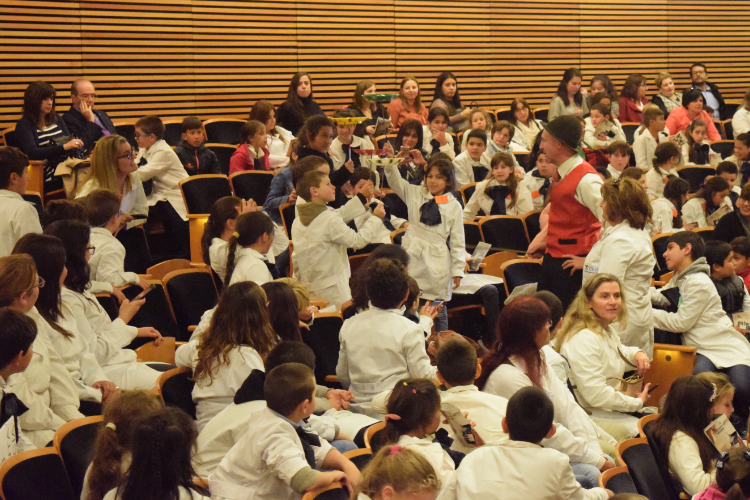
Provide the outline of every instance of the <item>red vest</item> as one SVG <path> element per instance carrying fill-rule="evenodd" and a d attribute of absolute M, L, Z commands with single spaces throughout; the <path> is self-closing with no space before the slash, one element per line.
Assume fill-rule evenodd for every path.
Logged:
<path fill-rule="evenodd" d="M 575 192 L 579 182 L 584 175 L 596 172 L 591 165 L 585 162 L 577 166 L 563 179 L 550 190 L 550 211 L 547 240 L 547 252 L 553 257 L 560 258 L 567 254 L 576 255 L 583 255 L 588 254 L 594 244 L 598 241 L 601 225 L 597 218 L 590 210 L 575 199 Z"/>

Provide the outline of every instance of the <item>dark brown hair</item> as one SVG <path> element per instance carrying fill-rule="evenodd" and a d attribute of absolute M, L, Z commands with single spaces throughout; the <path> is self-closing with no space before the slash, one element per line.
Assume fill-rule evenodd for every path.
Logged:
<path fill-rule="evenodd" d="M 51 97 L 53 101 L 53 105 L 51 111 L 45 115 L 44 120 L 45 126 L 49 126 L 57 122 L 57 115 L 55 110 L 56 90 L 49 83 L 42 81 L 37 81 L 32 83 L 25 89 L 23 105 L 23 116 L 32 122 L 34 126 L 38 126 L 40 115 L 42 102 Z"/>
<path fill-rule="evenodd" d="M 142 132 L 149 135 L 153 134 L 158 140 L 164 139 L 165 127 L 162 121 L 158 116 L 148 115 L 137 120 L 134 127 L 141 129 Z"/>
<path fill-rule="evenodd" d="M 14 147 L 0 146 L 0 189 L 7 189 L 10 182 L 10 175 L 14 173 L 21 177 L 29 164 L 29 159 L 21 150 Z"/>
<path fill-rule="evenodd" d="M 316 387 L 313 369 L 301 363 L 285 363 L 274 368 L 267 373 L 264 384 L 264 394 L 268 408 L 286 417 L 290 416 L 301 403 L 314 397 L 314 392 Z"/>
<path fill-rule="evenodd" d="M 418 432 L 430 425 L 440 408 L 440 396 L 436 387 L 432 380 L 414 378 L 412 379 L 401 379 L 395 385 L 387 402 L 387 414 L 397 415 L 400 419 L 388 419 L 383 431 L 386 443 L 396 443 L 402 435 L 416 431 Z"/>
<path fill-rule="evenodd" d="M 256 212 L 247 212 L 240 215 L 237 219 L 234 233 L 228 242 L 228 253 L 226 267 L 225 286 L 229 286 L 236 264 L 236 254 L 238 246 L 243 248 L 255 244 L 264 234 L 274 235 L 274 227 L 273 223 L 268 215 L 260 210 Z"/>
<path fill-rule="evenodd" d="M 201 247 L 204 263 L 210 266 L 210 246 L 214 238 L 220 238 L 229 220 L 235 220 L 239 215 L 238 207 L 240 207 L 242 201 L 239 197 L 231 196 L 226 196 L 216 201 L 211 208 L 211 212 L 204 226 L 204 232 L 201 241 Z"/>

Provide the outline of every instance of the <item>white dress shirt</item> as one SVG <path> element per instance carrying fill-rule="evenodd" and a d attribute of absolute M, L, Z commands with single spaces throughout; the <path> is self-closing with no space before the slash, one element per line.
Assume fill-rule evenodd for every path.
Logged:
<path fill-rule="evenodd" d="M 485 216 L 489 216 L 495 201 L 485 193 L 488 188 L 501 185 L 494 177 L 491 179 L 485 180 L 477 184 L 474 192 L 468 201 L 463 211 L 463 219 L 469 221 L 473 221 L 480 209 L 484 212 Z M 530 211 L 534 210 L 531 194 L 522 180 L 517 184 L 516 193 L 516 202 L 511 208 L 512 199 L 508 198 L 505 199 L 506 211 L 506 215 L 511 215 L 520 216 Z"/>
<path fill-rule="evenodd" d="M 456 188 L 459 189 L 467 184 L 478 181 L 475 177 L 473 167 L 476 166 L 482 166 L 490 170 L 490 164 L 487 157 L 481 154 L 478 160 L 472 159 L 467 151 L 464 151 L 453 160 L 455 175 Z M 479 179 L 480 181 L 484 179 Z"/>
<path fill-rule="evenodd" d="M 153 206 L 160 201 L 168 201 L 183 220 L 187 220 L 187 209 L 179 185 L 180 181 L 189 177 L 177 155 L 164 140 L 159 140 L 149 148 L 140 150 L 135 161 L 138 165 L 143 158 L 148 162 L 139 167 L 137 172 L 142 182 L 154 179 L 152 193 L 147 197 L 148 207 Z"/>
<path fill-rule="evenodd" d="M 140 280 L 136 273 L 124 271 L 124 262 L 126 250 L 122 243 L 108 230 L 104 228 L 96 227 L 91 229 L 90 242 L 96 249 L 89 261 L 90 269 L 90 276 L 92 281 L 106 282 L 115 287 L 121 287 L 129 284 L 138 285 Z"/>
<path fill-rule="evenodd" d="M 0 224 L 0 257 L 10 255 L 17 241 L 26 234 L 31 233 L 42 233 L 42 229 L 40 223 L 38 213 L 32 204 L 24 200 L 18 193 L 0 188 Z"/>
<path fill-rule="evenodd" d="M 602 200 L 601 193 L 601 189 L 603 182 L 597 173 L 586 173 L 580 180 L 576 188 L 574 197 L 578 202 L 586 207 L 601 221 L 603 222 L 602 211 L 600 204 Z M 557 170 L 561 180 L 565 178 L 573 169 L 584 162 L 583 158 L 575 154 L 560 165 Z"/>

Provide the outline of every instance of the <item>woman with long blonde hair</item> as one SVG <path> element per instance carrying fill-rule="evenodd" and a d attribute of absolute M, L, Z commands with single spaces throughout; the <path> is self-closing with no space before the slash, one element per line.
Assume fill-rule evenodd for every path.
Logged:
<path fill-rule="evenodd" d="M 650 361 L 645 352 L 639 348 L 626 346 L 621 343 L 618 333 L 611 324 L 616 321 L 620 328 L 626 328 L 628 315 L 620 280 L 613 275 L 602 273 L 593 276 L 586 281 L 567 311 L 561 328 L 554 341 L 554 346 L 567 360 L 570 365 L 570 380 L 579 404 L 592 412 L 592 419 L 606 430 L 612 429 L 613 424 L 619 427 L 608 433 L 621 435 L 622 429 L 618 424 L 624 425 L 631 437 L 637 434 L 637 418 L 626 414 L 641 410 L 649 399 L 649 383 L 633 397 L 620 392 L 624 372 L 635 371 L 642 377 L 650 367 Z"/>

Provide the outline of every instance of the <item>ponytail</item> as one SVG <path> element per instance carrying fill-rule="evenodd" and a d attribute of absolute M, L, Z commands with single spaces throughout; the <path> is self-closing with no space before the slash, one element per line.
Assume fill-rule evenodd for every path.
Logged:
<path fill-rule="evenodd" d="M 384 437 L 384 443 L 396 443 L 401 436 L 415 431 L 419 432 L 430 424 L 440 408 L 440 396 L 433 382 L 427 379 L 402 379 L 397 382 L 388 400 L 387 405 L 386 425 L 383 431 Z"/>
<path fill-rule="evenodd" d="M 727 500 L 746 500 L 746 497 L 742 490 L 739 483 L 735 483 L 726 493 L 724 499 Z"/>
<path fill-rule="evenodd" d="M 228 287 L 230 283 L 233 272 L 235 268 L 236 262 L 236 251 L 238 244 L 239 233 L 235 232 L 229 241 L 226 269 L 225 279 L 224 286 Z"/>
<path fill-rule="evenodd" d="M 274 235 L 274 226 L 272 221 L 266 214 L 261 211 L 255 212 L 246 212 L 239 216 L 235 225 L 236 231 L 229 240 L 229 248 L 226 265 L 225 286 L 229 286 L 233 272 L 236 266 L 236 257 L 237 247 L 240 246 L 244 248 L 254 244 L 265 234 Z"/>
<path fill-rule="evenodd" d="M 211 266 L 209 249 L 214 238 L 220 238 L 226 227 L 227 221 L 236 219 L 239 214 L 237 208 L 241 206 L 241 199 L 234 196 L 227 196 L 216 201 L 212 207 L 211 212 L 204 227 L 204 232 L 201 241 L 201 246 L 204 264 Z"/>

